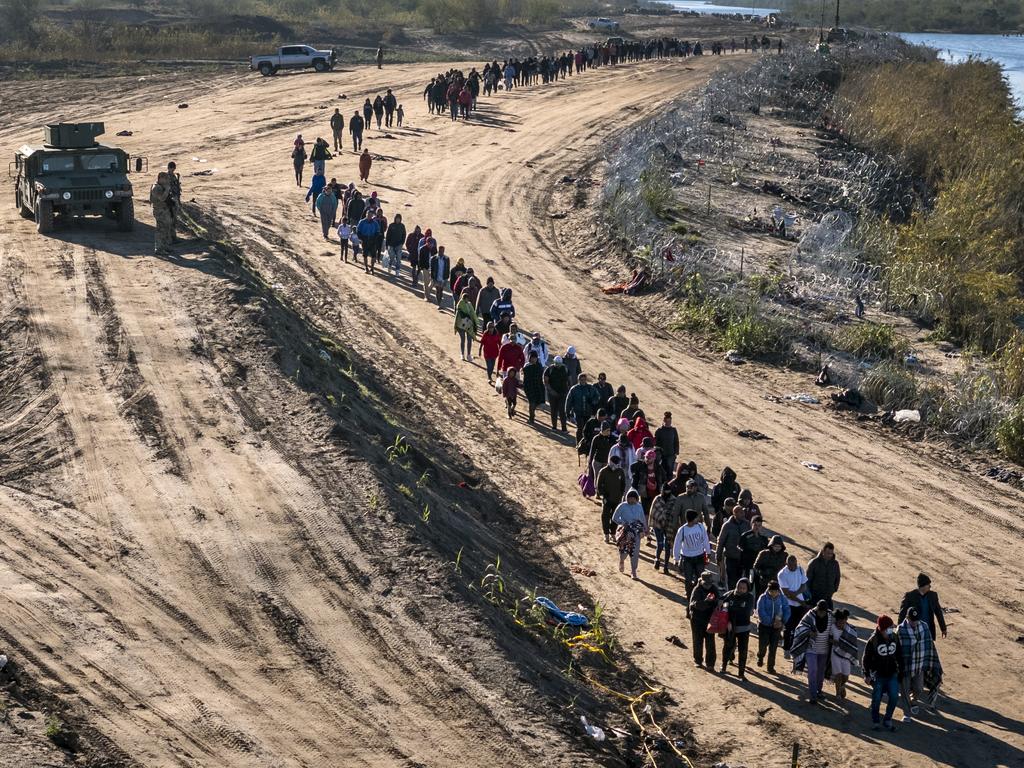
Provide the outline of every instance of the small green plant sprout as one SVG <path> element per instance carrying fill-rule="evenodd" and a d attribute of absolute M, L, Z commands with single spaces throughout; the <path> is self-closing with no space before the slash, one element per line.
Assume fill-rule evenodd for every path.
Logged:
<path fill-rule="evenodd" d="M 461 562 L 463 554 L 464 547 L 461 547 L 457 553 L 456 558 L 453 564 L 455 572 L 461 574 Z"/>
<path fill-rule="evenodd" d="M 420 517 L 421 521 L 425 523 L 429 523 L 430 513 L 430 509 L 429 504 L 425 504 L 422 512 Z"/>
<path fill-rule="evenodd" d="M 488 564 L 485 570 L 485 574 L 482 578 L 480 583 L 484 596 L 491 602 L 495 604 L 499 602 L 505 591 L 505 581 L 500 569 L 501 563 L 499 555 L 494 564 Z"/>
<path fill-rule="evenodd" d="M 414 493 L 410 487 L 404 484 L 399 484 L 396 489 L 403 495 L 410 499 L 414 498 Z"/>
<path fill-rule="evenodd" d="M 429 482 L 430 476 L 429 470 L 425 470 L 418 479 L 416 484 L 418 488 L 422 488 L 426 486 Z"/>
<path fill-rule="evenodd" d="M 393 462 L 397 459 L 405 456 L 409 450 L 409 446 L 403 435 L 397 435 L 393 444 L 387 447 L 385 452 L 389 462 Z"/>

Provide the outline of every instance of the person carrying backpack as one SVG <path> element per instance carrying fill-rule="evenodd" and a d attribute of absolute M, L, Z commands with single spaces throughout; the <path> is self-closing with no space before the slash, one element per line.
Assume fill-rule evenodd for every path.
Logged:
<path fill-rule="evenodd" d="M 479 322 L 472 304 L 468 299 L 466 291 L 463 291 L 455 307 L 454 328 L 460 339 L 460 349 L 461 359 L 465 362 L 472 362 L 471 354 L 473 341 L 476 337 Z"/>
<path fill-rule="evenodd" d="M 553 362 L 545 369 L 543 378 L 547 391 L 547 395 L 550 406 L 552 431 L 556 429 L 559 421 L 561 422 L 561 432 L 567 432 L 566 421 L 566 400 L 569 387 L 568 372 L 560 356 L 555 356 Z"/>
<path fill-rule="evenodd" d="M 523 370 L 523 390 L 527 399 L 529 411 L 528 420 L 530 424 L 535 423 L 535 415 L 537 407 L 543 404 L 545 400 L 545 387 L 543 381 L 543 375 L 544 369 L 538 358 L 536 350 L 529 350 L 529 359 Z"/>
<path fill-rule="evenodd" d="M 573 419 L 577 427 L 576 436 L 577 446 L 582 436 L 583 428 L 596 409 L 598 397 L 596 389 L 588 382 L 587 375 L 580 373 L 577 382 L 569 391 L 566 398 L 566 414 Z"/>

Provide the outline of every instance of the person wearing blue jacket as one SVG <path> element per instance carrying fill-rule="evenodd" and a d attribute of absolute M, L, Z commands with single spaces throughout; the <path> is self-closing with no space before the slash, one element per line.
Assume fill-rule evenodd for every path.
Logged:
<path fill-rule="evenodd" d="M 326 186 L 326 179 L 324 174 L 322 172 L 313 174 L 311 180 L 311 184 L 305 198 L 308 204 L 312 199 L 311 209 L 312 213 L 316 216 L 316 201 L 319 194 Z"/>
<path fill-rule="evenodd" d="M 757 603 L 758 625 L 758 644 L 757 667 L 763 666 L 766 653 L 768 657 L 767 672 L 775 674 L 775 662 L 777 650 L 782 638 L 783 630 L 791 615 L 791 610 L 788 599 L 783 595 L 778 581 L 773 580 L 768 583 L 766 590 L 759 598 Z"/>
<path fill-rule="evenodd" d="M 500 298 L 495 300 L 489 309 L 491 320 L 497 324 L 501 319 L 502 314 L 507 314 L 511 318 L 515 318 L 515 308 L 512 301 L 512 291 L 509 287 L 502 290 Z"/>
<path fill-rule="evenodd" d="M 375 218 L 372 210 L 367 210 L 363 219 L 361 220 L 356 228 L 356 232 L 362 245 L 364 269 L 365 274 L 374 274 L 375 261 L 370 250 L 370 245 L 375 237 L 380 233 L 380 227 Z"/>

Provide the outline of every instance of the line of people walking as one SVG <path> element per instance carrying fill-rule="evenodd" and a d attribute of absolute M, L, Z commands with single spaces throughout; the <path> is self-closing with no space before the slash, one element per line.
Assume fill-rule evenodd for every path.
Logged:
<path fill-rule="evenodd" d="M 460 256 L 454 262 L 429 226 L 407 228 L 399 212 L 389 219 L 376 191 L 365 197 L 353 182 L 343 186 L 333 179 L 317 191 L 313 204 L 326 239 L 336 230 L 342 262 L 359 261 L 368 275 L 381 266 L 388 279 L 401 281 L 405 263 L 410 287 L 443 312 L 450 309 L 462 361 L 481 357 L 488 382 L 501 396 L 508 419 L 519 418 L 519 396 L 526 399 L 525 421 L 533 425 L 546 409 L 551 432 L 568 436 L 570 423 L 581 471 L 577 481 L 583 495 L 601 504 L 600 529 L 606 543 L 616 547 L 619 571 L 637 580 L 644 543 L 654 550 L 654 571 L 682 582 L 695 666 L 725 675 L 734 666 L 738 679 L 745 682 L 751 634 L 757 637 L 756 664 L 776 675 L 778 646 L 795 671 L 807 675 L 808 702 L 820 703 L 826 678 L 834 682 L 837 700 L 847 699 L 847 685 L 858 663 L 872 692 L 871 715 L 873 726 L 896 730 L 892 715 L 902 695 L 905 722 L 936 707 L 943 671 L 935 645 L 936 632 L 947 635 L 943 609 L 927 575 L 919 574 L 917 588 L 906 593 L 897 620 L 880 614 L 862 654 L 850 610 L 834 604 L 843 579 L 834 544 L 826 541 L 804 569 L 781 533 L 770 534 L 752 489 L 740 487 L 737 473 L 726 465 L 712 487 L 694 462 L 681 459 L 681 441 L 670 411 L 653 430 L 638 396 L 623 385 L 614 388 L 603 371 L 591 377 L 571 344 L 563 354 L 552 354 L 540 330 L 526 331 L 517 314 L 512 287 L 499 287 L 492 275 L 483 280 Z M 881 699 L 889 699 L 882 715 Z"/>

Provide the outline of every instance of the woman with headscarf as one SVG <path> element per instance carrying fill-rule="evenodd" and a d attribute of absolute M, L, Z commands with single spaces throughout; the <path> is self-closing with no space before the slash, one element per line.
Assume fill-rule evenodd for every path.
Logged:
<path fill-rule="evenodd" d="M 638 580 L 637 571 L 642 538 L 648 533 L 647 519 L 640 501 L 639 493 L 632 487 L 627 493 L 626 498 L 615 510 L 612 516 L 612 522 L 618 525 L 615 535 L 615 539 L 619 552 L 619 571 L 623 574 L 627 555 L 631 561 L 631 575 L 634 580 Z"/>
<path fill-rule="evenodd" d="M 808 681 L 809 703 L 816 704 L 822 692 L 829 656 L 834 619 L 827 603 L 823 600 L 817 603 L 815 609 L 805 614 L 798 624 L 794 633 L 790 651 L 795 672 L 806 669 Z"/>
<path fill-rule="evenodd" d="M 454 322 L 455 331 L 460 336 L 460 351 L 461 359 L 466 362 L 472 362 L 471 350 L 478 330 L 479 321 L 472 303 L 468 299 L 467 292 L 463 291 L 456 305 L 454 313 L 455 317 Z"/>
<path fill-rule="evenodd" d="M 858 649 L 858 638 L 856 632 L 849 624 L 849 610 L 838 609 L 833 612 L 833 626 L 831 632 L 831 652 L 830 661 L 831 679 L 836 688 L 837 698 L 841 700 L 846 698 L 846 684 L 852 672 L 852 666 L 857 657 Z"/>

